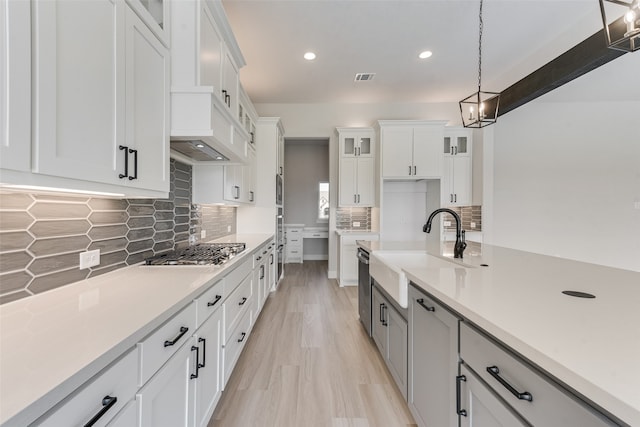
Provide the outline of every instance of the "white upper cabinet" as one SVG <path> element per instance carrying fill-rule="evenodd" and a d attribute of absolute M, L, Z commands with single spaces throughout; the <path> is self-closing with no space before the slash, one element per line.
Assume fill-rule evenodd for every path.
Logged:
<path fill-rule="evenodd" d="M 86 2 L 34 2 L 32 6 L 34 27 L 34 61 L 33 65 L 34 87 L 34 171 L 43 174 L 80 179 L 89 179 L 112 184 L 124 184 L 129 180 L 125 176 L 125 158 L 129 157 L 127 150 L 119 151 L 119 145 L 126 146 L 124 121 L 125 117 L 125 3 L 121 1 L 105 0 Z"/>
<path fill-rule="evenodd" d="M 374 130 L 370 128 L 337 128 L 340 149 L 339 166 L 339 206 L 343 207 L 350 206 L 370 207 L 375 205 L 375 165 Z"/>
<path fill-rule="evenodd" d="M 338 131 L 342 132 L 340 138 L 340 153 L 341 157 L 373 157 L 373 147 L 374 135 L 372 129 L 364 129 L 360 130 L 356 129 L 350 130 L 352 129 L 339 128 Z"/>
<path fill-rule="evenodd" d="M 0 5 L 0 20 L 3 31 L 0 31 L 0 54 L 4 65 L 0 67 L 0 81 L 3 86 L 2 95 L 0 102 L 0 128 L 3 132 L 0 148 L 0 168 L 22 171 L 30 171 L 31 140 L 31 60 L 30 3 L 26 1 L 17 1 L 1 0 Z"/>
<path fill-rule="evenodd" d="M 463 128 L 450 128 L 446 127 L 442 147 L 443 163 L 444 169 L 441 193 L 441 198 L 443 206 L 466 206 L 472 204 L 472 134 L 471 130 Z"/>
<path fill-rule="evenodd" d="M 127 9 L 126 42 L 126 86 L 132 90 L 126 90 L 126 114 L 125 119 L 126 133 L 125 140 L 134 161 L 133 168 L 135 186 L 152 190 L 167 191 L 169 184 L 169 52 L 149 29 L 132 10 Z"/>
<path fill-rule="evenodd" d="M 83 185 L 82 190 L 119 192 L 129 196 L 150 195 L 164 196 L 169 190 L 169 151 L 168 126 L 169 52 L 123 0 L 96 0 L 88 2 L 32 2 L 33 44 L 33 130 L 32 140 L 33 156 L 32 171 L 39 174 L 73 179 L 72 184 L 87 181 L 118 187 Z M 52 181 L 53 186 L 65 186 Z"/>
<path fill-rule="evenodd" d="M 165 47 L 169 47 L 170 41 L 170 21 L 169 4 L 170 0 L 127 0 L 130 6 L 145 23 L 148 27 L 161 42 Z"/>
<path fill-rule="evenodd" d="M 378 121 L 380 130 L 382 177 L 386 179 L 413 179 L 440 178 L 442 174 L 442 161 L 441 148 L 444 126 L 444 121 L 408 121 Z"/>

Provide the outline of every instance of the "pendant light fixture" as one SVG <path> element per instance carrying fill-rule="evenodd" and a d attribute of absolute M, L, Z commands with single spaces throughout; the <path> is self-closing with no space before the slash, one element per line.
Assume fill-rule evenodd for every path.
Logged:
<path fill-rule="evenodd" d="M 500 93 L 492 92 L 485 92 L 481 90 L 482 62 L 482 46 L 483 24 L 482 14 L 483 6 L 483 0 L 480 0 L 479 18 L 478 81 L 478 91 L 463 100 L 459 102 L 463 126 L 470 128 L 481 128 L 495 123 L 497 119 L 499 105 Z"/>
<path fill-rule="evenodd" d="M 627 1 L 617 0 L 599 0 L 607 46 L 612 49 L 630 52 L 640 49 L 640 0 Z M 612 22 L 608 22 L 606 11 L 612 12 L 609 15 L 614 17 Z"/>

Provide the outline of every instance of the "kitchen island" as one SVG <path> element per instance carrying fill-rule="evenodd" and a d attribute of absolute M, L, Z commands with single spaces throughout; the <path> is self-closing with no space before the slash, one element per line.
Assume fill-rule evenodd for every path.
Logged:
<path fill-rule="evenodd" d="M 236 270 L 251 266 L 254 254 L 274 238 L 271 234 L 229 235 L 212 241 L 223 243 L 246 243 L 245 250 L 221 266 L 155 266 L 135 265 L 0 306 L 0 426 L 21 426 L 28 425 L 110 365 L 125 353 L 130 354 L 138 350 L 136 346 L 153 332 L 192 304 L 193 300 Z M 221 294 L 231 293 L 230 284 L 224 283 L 229 288 Z M 143 367 L 143 358 L 141 350 L 139 366 Z"/>
<path fill-rule="evenodd" d="M 532 366 L 544 372 L 583 400 L 623 423 L 633 426 L 640 425 L 640 370 L 637 365 L 640 352 L 640 273 L 487 245 L 469 246 L 463 260 L 452 260 L 450 245 L 430 244 L 423 242 L 360 242 L 373 255 L 396 251 L 424 252 L 450 261 L 450 268 L 430 268 L 413 265 L 399 266 L 413 285 L 449 309 L 465 322 L 474 326 L 513 351 Z M 591 294 L 596 298 L 582 298 L 566 295 L 562 291 L 576 291 Z"/>

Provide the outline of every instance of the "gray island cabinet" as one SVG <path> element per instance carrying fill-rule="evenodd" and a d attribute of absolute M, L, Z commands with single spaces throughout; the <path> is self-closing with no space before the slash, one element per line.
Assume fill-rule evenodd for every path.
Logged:
<path fill-rule="evenodd" d="M 402 310 L 391 302 L 393 299 L 384 294 L 386 293 L 374 284 L 372 289 L 373 313 L 372 336 L 386 364 L 388 369 L 405 399 L 407 396 L 407 379 L 408 375 L 407 364 L 407 329 L 408 325 L 407 321 L 401 312 L 406 316 L 406 309 Z"/>
<path fill-rule="evenodd" d="M 408 331 L 409 359 L 408 406 L 417 423 L 422 426 L 458 427 L 458 418 L 455 407 L 456 393 L 454 380 L 458 374 L 458 318 L 415 287 L 409 287 Z"/>
<path fill-rule="evenodd" d="M 505 427 L 528 426 L 569 427 L 596 427 L 621 425 L 610 420 L 581 400 L 570 390 L 522 358 L 503 344 L 472 324 L 462 316 L 439 302 L 414 284 L 409 289 L 408 330 L 408 404 L 418 426 Z"/>

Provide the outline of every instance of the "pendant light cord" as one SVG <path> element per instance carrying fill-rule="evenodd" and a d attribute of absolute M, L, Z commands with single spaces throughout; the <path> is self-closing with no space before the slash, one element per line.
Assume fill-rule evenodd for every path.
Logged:
<path fill-rule="evenodd" d="M 482 51 L 482 46 L 483 24 L 482 12 L 483 8 L 483 0 L 480 0 L 479 17 L 479 49 L 478 72 L 478 92 L 482 91 L 481 90 L 481 83 Z"/>

